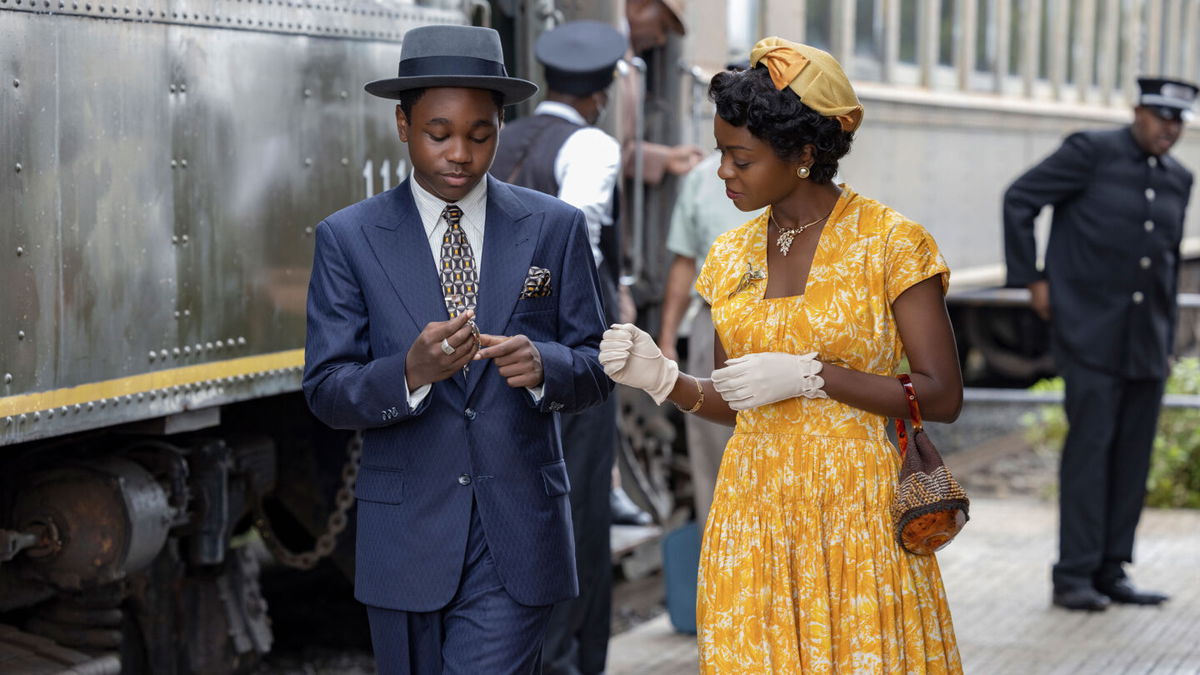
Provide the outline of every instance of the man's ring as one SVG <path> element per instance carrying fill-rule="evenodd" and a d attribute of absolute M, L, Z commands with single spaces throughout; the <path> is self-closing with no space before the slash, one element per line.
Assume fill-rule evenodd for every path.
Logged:
<path fill-rule="evenodd" d="M 445 355 L 451 355 L 455 353 L 456 349 L 450 345 L 447 339 L 443 339 L 440 344 L 441 349 Z"/>

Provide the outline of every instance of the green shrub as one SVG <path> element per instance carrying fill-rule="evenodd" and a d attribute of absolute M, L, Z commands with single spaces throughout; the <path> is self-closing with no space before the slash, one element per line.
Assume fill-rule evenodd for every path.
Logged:
<path fill-rule="evenodd" d="M 1164 408 L 1160 417 L 1148 480 L 1147 505 L 1156 507 L 1177 508 L 1200 508 L 1200 409 L 1180 408 Z M 1026 439 L 1038 453 L 1059 453 L 1067 430 L 1065 414 L 1060 406 L 1048 405 L 1024 414 L 1021 421 L 1026 430 Z M 1200 394 L 1200 358 L 1184 358 L 1174 365 L 1167 387 L 1167 394 Z M 1063 391 L 1062 378 L 1042 381 L 1031 387 L 1031 391 Z"/>

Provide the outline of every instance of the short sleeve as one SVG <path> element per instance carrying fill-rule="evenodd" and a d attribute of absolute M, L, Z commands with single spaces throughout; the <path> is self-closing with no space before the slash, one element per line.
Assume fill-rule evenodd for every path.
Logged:
<path fill-rule="evenodd" d="M 949 278 L 949 269 L 933 238 L 920 224 L 907 220 L 901 220 L 888 233 L 885 248 L 885 276 L 886 290 L 889 304 L 893 302 L 905 291 L 918 283 L 935 276 L 941 276 L 943 294 L 948 290 Z"/>

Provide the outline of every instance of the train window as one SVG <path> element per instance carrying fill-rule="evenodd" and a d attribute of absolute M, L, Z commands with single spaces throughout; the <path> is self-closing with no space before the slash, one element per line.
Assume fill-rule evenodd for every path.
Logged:
<path fill-rule="evenodd" d="M 1009 73 L 1020 73 L 1020 66 L 1025 34 L 1023 29 L 1026 10 L 1024 2 L 1017 2 L 1009 7 L 1009 28 L 1008 33 L 1009 47 L 1008 51 L 1009 57 L 1007 67 Z"/>
<path fill-rule="evenodd" d="M 822 50 L 831 51 L 832 21 L 832 3 L 823 2 L 807 3 L 805 15 L 805 35 L 807 43 Z"/>
<path fill-rule="evenodd" d="M 1040 24 L 1042 40 L 1041 48 L 1038 55 L 1038 78 L 1049 79 L 1051 73 L 1050 56 L 1056 48 L 1055 37 L 1053 33 L 1054 19 L 1058 9 L 1058 3 L 1052 2 L 1042 3 L 1041 19 Z"/>
<path fill-rule="evenodd" d="M 917 63 L 918 57 L 918 0 L 900 0 L 900 6 L 899 49 L 898 58 L 901 62 L 913 64 Z"/>
<path fill-rule="evenodd" d="M 977 3 L 975 14 L 976 37 L 975 42 L 975 70 L 981 72 L 993 72 L 997 71 L 996 52 L 995 18 L 998 4 L 1008 0 L 967 0 Z"/>
<path fill-rule="evenodd" d="M 882 15 L 883 3 L 878 0 L 856 0 L 855 27 L 855 52 L 856 56 L 877 60 L 882 57 L 882 38 L 883 20 Z"/>
<path fill-rule="evenodd" d="M 956 27 L 955 16 L 956 2 L 943 0 L 940 4 L 940 19 L 937 30 L 938 39 L 938 64 L 950 66 L 954 64 L 954 47 Z"/>

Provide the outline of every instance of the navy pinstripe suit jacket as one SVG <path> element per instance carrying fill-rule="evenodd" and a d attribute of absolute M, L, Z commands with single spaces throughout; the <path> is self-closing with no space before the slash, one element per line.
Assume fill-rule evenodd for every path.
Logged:
<path fill-rule="evenodd" d="M 559 412 L 575 412 L 603 401 L 613 387 L 596 358 L 604 327 L 595 271 L 581 211 L 538 192 L 502 183 L 489 176 L 482 262 L 476 320 L 482 332 L 497 335 L 525 334 L 539 349 L 544 369 L 544 396 L 537 405 L 526 390 L 510 388 L 490 362 L 475 363 L 465 378 L 461 375 L 433 384 L 431 393 L 413 410 L 408 406 L 403 383 L 407 350 L 428 322 L 448 319 L 435 265 L 408 182 L 331 215 L 319 225 L 309 292 L 304 394 L 315 416 L 334 428 L 364 430 L 363 458 L 356 488 L 358 503 L 356 598 L 371 606 L 418 612 L 438 610 L 450 601 L 461 576 L 473 494 L 492 555 L 507 591 L 523 605 L 550 605 L 578 593 L 568 497 L 569 486 L 559 435 Z M 552 293 L 546 297 L 518 299 L 531 265 L 551 270 Z"/>

